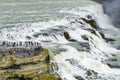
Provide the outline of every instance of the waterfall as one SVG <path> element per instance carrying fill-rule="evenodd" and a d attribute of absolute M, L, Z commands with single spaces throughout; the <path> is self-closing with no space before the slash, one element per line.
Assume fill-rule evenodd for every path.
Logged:
<path fill-rule="evenodd" d="M 118 29 L 113 26 L 110 22 L 109 18 L 103 11 L 102 5 L 95 3 L 97 4 L 92 5 L 92 4 L 87 6 L 75 7 L 71 9 L 63 9 L 58 12 L 61 14 L 65 14 L 64 18 L 55 20 L 54 19 L 47 22 L 39 22 L 21 25 L 17 25 L 17 27 L 13 27 L 9 29 L 5 28 L 1 30 L 1 35 L 0 40 L 11 40 L 17 41 L 21 40 L 26 41 L 32 40 L 33 41 L 37 41 L 41 42 L 41 45 L 49 50 L 51 58 L 51 64 L 52 72 L 50 73 L 56 73 L 64 80 L 120 80 L 120 74 L 115 74 L 115 73 L 107 64 L 105 60 L 109 59 L 109 58 L 114 56 L 112 55 L 117 55 L 120 51 L 114 47 L 113 47 L 111 43 L 115 40 L 109 37 L 113 37 L 117 36 L 114 34 L 120 34 Z M 27 39 L 26 36 L 30 36 L 30 39 Z M 10 34 L 9 35 L 9 36 L 6 35 Z"/>

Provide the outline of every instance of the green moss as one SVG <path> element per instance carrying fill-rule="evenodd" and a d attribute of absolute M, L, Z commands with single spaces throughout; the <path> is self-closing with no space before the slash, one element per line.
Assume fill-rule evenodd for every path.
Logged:
<path fill-rule="evenodd" d="M 60 78 L 56 78 L 54 75 L 48 74 L 43 74 L 40 79 L 41 80 L 62 80 Z"/>
<path fill-rule="evenodd" d="M 16 73 L 12 72 L 10 73 L 10 77 L 16 77 L 17 76 Z"/>
<path fill-rule="evenodd" d="M 31 80 L 40 80 L 40 78 L 39 77 L 35 77 Z"/>
<path fill-rule="evenodd" d="M 61 80 L 59 76 L 55 75 L 49 74 L 49 60 L 50 62 L 48 51 L 47 49 L 43 49 L 43 51 L 40 55 L 32 57 L 20 59 L 21 58 L 16 58 L 16 57 L 11 55 L 9 56 L 5 56 L 2 61 L 0 61 L 1 66 L 0 67 L 1 68 L 0 72 L 1 76 L 0 74 L 0 80 Z M 51 55 L 54 60 L 54 54 Z"/>

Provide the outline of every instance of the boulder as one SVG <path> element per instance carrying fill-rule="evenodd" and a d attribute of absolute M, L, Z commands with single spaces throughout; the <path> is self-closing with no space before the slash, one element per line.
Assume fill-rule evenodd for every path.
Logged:
<path fill-rule="evenodd" d="M 68 32 L 64 32 L 64 36 L 66 39 L 67 40 L 73 42 L 77 41 L 75 39 L 71 39 L 71 38 Z"/>
<path fill-rule="evenodd" d="M 90 25 L 91 25 L 92 28 L 97 29 L 99 28 L 95 20 L 93 19 L 88 20 L 84 18 L 81 18 L 82 20 Z"/>
<path fill-rule="evenodd" d="M 88 37 L 85 35 L 80 36 L 85 40 L 89 41 L 88 40 Z"/>
<path fill-rule="evenodd" d="M 70 37 L 68 32 L 64 32 L 64 36 L 68 41 L 70 38 Z"/>

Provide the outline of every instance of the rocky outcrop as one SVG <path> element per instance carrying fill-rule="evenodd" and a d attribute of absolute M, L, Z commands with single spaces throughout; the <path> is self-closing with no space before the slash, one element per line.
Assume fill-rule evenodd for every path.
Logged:
<path fill-rule="evenodd" d="M 0 80 L 47 80 L 51 78 L 51 80 L 58 80 L 57 78 L 61 79 L 59 78 L 61 77 L 55 76 L 53 75 L 55 74 L 50 74 L 49 71 L 49 63 L 50 61 L 48 51 L 47 49 L 43 49 L 43 52 L 36 56 L 29 57 L 25 58 L 16 58 L 15 56 L 11 55 L 5 56 L 4 59 L 3 57 L 1 62 L 0 60 Z"/>
<path fill-rule="evenodd" d="M 106 42 L 115 41 L 115 40 L 110 38 L 106 38 L 105 35 L 101 32 L 99 32 L 101 36 Z"/>
<path fill-rule="evenodd" d="M 71 38 L 68 32 L 64 32 L 64 36 L 66 39 L 67 40 L 73 42 L 77 41 L 75 39 L 71 39 Z"/>
<path fill-rule="evenodd" d="M 91 25 L 92 28 L 97 29 L 99 28 L 95 20 L 94 19 L 88 20 L 84 18 L 81 18 L 82 20 L 90 25 Z"/>

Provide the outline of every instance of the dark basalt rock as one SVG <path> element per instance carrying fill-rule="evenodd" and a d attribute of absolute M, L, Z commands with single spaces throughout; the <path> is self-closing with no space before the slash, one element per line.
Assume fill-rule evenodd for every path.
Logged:
<path fill-rule="evenodd" d="M 64 36 L 68 41 L 75 42 L 76 40 L 75 39 L 71 39 L 71 37 L 70 37 L 68 32 L 64 32 Z"/>
<path fill-rule="evenodd" d="M 43 36 L 48 36 L 50 34 L 46 33 L 43 33 Z"/>
<path fill-rule="evenodd" d="M 105 39 L 105 35 L 101 32 L 99 32 L 102 38 Z"/>
<path fill-rule="evenodd" d="M 98 73 L 92 70 L 89 70 L 86 72 L 87 76 L 97 75 Z"/>
<path fill-rule="evenodd" d="M 89 80 L 94 80 L 98 79 L 98 73 L 93 70 L 87 70 L 86 73 L 87 74 L 86 78 Z"/>
<path fill-rule="evenodd" d="M 83 21 L 91 25 L 92 28 L 97 29 L 99 28 L 95 20 L 91 19 L 92 20 L 88 20 L 84 18 L 81 18 Z"/>
<path fill-rule="evenodd" d="M 114 41 L 116 40 L 109 38 L 104 39 L 107 41 L 105 42 L 109 42 Z"/>
<path fill-rule="evenodd" d="M 78 80 L 85 80 L 80 76 L 76 76 L 74 77 Z"/>
<path fill-rule="evenodd" d="M 26 36 L 26 39 L 31 39 L 31 37 L 30 36 Z"/>
<path fill-rule="evenodd" d="M 120 66 L 116 65 L 106 64 L 111 68 L 120 68 Z"/>
<path fill-rule="evenodd" d="M 95 30 L 93 29 L 84 29 L 90 32 L 95 35 L 97 35 Z"/>
<path fill-rule="evenodd" d="M 101 32 L 99 32 L 101 36 L 105 41 L 106 39 L 106 42 L 115 41 L 115 40 L 110 38 L 106 38 L 104 34 Z M 92 29 L 86 29 L 89 31 L 93 34 L 97 36 L 96 31 Z M 82 37 L 86 40 L 87 40 L 85 37 L 85 36 Z"/>
<path fill-rule="evenodd" d="M 69 41 L 73 42 L 77 41 L 75 39 L 70 39 Z"/>
<path fill-rule="evenodd" d="M 89 76 L 93 75 L 91 74 L 93 73 L 89 70 L 85 73 Z"/>
<path fill-rule="evenodd" d="M 105 41 L 106 39 L 106 42 L 115 41 L 115 40 L 110 38 L 106 38 L 104 34 L 101 32 L 99 32 L 101 36 Z"/>
<path fill-rule="evenodd" d="M 70 38 L 70 37 L 68 32 L 64 32 L 64 36 L 68 41 Z"/>
<path fill-rule="evenodd" d="M 80 36 L 85 40 L 88 40 L 88 37 L 85 35 Z"/>
<path fill-rule="evenodd" d="M 91 30 L 91 33 L 97 35 L 95 31 L 96 30 Z"/>

